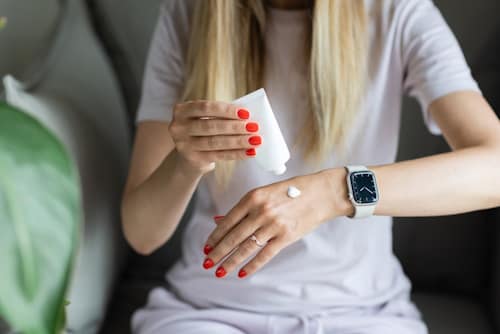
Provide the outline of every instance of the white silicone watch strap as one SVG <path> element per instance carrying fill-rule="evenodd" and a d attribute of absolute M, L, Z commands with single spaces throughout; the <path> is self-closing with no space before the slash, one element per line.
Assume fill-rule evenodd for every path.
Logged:
<path fill-rule="evenodd" d="M 356 205 L 354 202 L 354 198 L 350 201 L 353 203 L 354 209 L 354 215 L 350 218 L 364 218 L 373 215 L 376 205 L 376 203 L 369 205 Z M 369 171 L 369 170 L 366 166 L 360 165 L 356 165 L 354 166 L 346 166 L 346 168 L 349 173 L 361 171 Z"/>

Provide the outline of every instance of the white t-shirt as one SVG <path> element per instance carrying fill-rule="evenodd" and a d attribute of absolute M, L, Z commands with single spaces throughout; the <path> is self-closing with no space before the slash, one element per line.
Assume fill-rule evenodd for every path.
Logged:
<path fill-rule="evenodd" d="M 392 217 L 376 216 L 361 220 L 353 220 L 343 217 L 333 219 L 283 250 L 256 274 L 240 280 L 234 272 L 222 279 L 215 279 L 213 271 L 202 269 L 204 242 L 214 228 L 213 215 L 225 215 L 244 194 L 255 188 L 295 176 L 350 164 L 375 165 L 395 162 L 398 142 L 402 97 L 404 93 L 416 97 L 421 104 L 426 124 L 433 134 L 441 132 L 427 113 L 428 105 L 437 98 L 459 90 L 480 91 L 470 72 L 458 43 L 438 10 L 430 0 L 365 0 L 371 14 L 369 24 L 370 41 L 369 58 L 370 79 L 363 105 L 349 137 L 349 152 L 343 160 L 333 150 L 325 163 L 314 168 L 305 165 L 300 148 L 291 148 L 291 156 L 286 173 L 279 176 L 263 171 L 252 159 L 239 162 L 226 193 L 217 191 L 213 173 L 206 174 L 199 183 L 193 217 L 184 231 L 182 257 L 166 275 L 171 288 L 179 297 L 198 307 L 222 307 L 257 312 L 310 314 L 326 310 L 333 312 L 349 312 L 354 309 L 369 308 L 396 301 L 398 314 L 412 316 L 417 313 L 409 299 L 410 284 L 392 250 Z M 302 40 L 308 30 L 308 10 L 293 11 L 269 9 L 266 35 L 267 69 L 264 86 L 287 143 L 292 143 L 300 128 L 306 112 L 307 81 Z M 184 81 L 184 67 L 193 1 L 178 0 L 164 2 L 148 59 L 137 122 L 148 120 L 169 121 L 172 116 L 172 107 L 178 100 Z"/>

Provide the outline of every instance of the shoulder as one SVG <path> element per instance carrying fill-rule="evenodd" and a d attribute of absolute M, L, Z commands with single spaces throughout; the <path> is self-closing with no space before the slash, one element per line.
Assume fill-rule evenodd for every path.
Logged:
<path fill-rule="evenodd" d="M 367 4 L 366 8 L 369 15 L 369 24 L 372 35 L 378 43 L 383 43 L 397 52 L 399 49 L 403 49 L 409 46 L 410 42 L 422 41 L 422 36 L 426 34 L 447 30 L 448 28 L 446 21 L 438 8 L 432 0 L 365 0 Z M 449 38 L 447 32 L 435 37 L 444 38 Z"/>
<path fill-rule="evenodd" d="M 163 0 L 159 9 L 159 13 L 156 34 L 154 41 L 159 45 L 166 45 L 164 44 L 174 45 L 182 51 L 184 52 L 189 38 L 192 20 L 192 15 L 197 2 L 201 0 Z"/>
<path fill-rule="evenodd" d="M 440 12 L 432 0 L 365 0 L 365 2 L 369 16 L 373 23 L 382 24 L 388 28 L 392 28 L 403 25 L 410 19 L 431 13 L 435 14 Z"/>

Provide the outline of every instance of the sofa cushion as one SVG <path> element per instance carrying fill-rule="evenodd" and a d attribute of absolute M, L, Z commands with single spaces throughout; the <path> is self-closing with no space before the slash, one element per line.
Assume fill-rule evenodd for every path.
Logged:
<path fill-rule="evenodd" d="M 158 17 L 160 4 L 165 0 L 138 1 L 134 0 L 122 0 L 118 7 L 116 1 L 110 0 L 88 0 L 97 31 L 104 43 L 120 79 L 126 99 L 131 125 L 138 105 L 142 83 L 143 72 L 152 34 Z"/>
<path fill-rule="evenodd" d="M 493 334 L 494 332 L 487 317 L 487 313 L 484 307 L 476 301 L 457 297 L 450 295 L 445 295 L 418 293 L 413 296 L 414 301 L 421 312 L 425 322 L 428 326 L 430 334 L 472 334 Z"/>
<path fill-rule="evenodd" d="M 489 237 L 493 226 L 486 219 L 484 211 L 464 215 L 441 217 L 396 219 L 394 227 L 394 249 L 401 261 L 407 275 L 411 278 L 414 288 L 442 292 L 456 293 L 478 298 L 483 295 L 486 291 L 490 277 L 491 265 L 491 250 L 492 244 Z"/>
<path fill-rule="evenodd" d="M 22 78 L 27 75 L 26 71 L 43 56 L 47 53 L 53 34 L 58 22 L 58 18 L 61 8 L 58 0 L 46 0 L 42 1 L 36 0 L 2 0 L 0 3 L 0 16 L 5 16 L 8 20 L 8 24 L 0 33 L 0 50 L 2 50 L 2 54 L 0 58 L 0 78 L 6 74 L 10 73 Z"/>

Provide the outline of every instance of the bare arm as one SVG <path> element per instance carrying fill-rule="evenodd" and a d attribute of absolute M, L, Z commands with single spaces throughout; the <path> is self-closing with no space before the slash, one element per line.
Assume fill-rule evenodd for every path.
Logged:
<path fill-rule="evenodd" d="M 490 106 L 480 94 L 473 92 L 458 92 L 442 97 L 431 104 L 429 111 L 442 130 L 444 136 L 453 151 L 428 157 L 381 166 L 372 166 L 371 169 L 375 172 L 379 186 L 380 198 L 374 214 L 394 216 L 425 216 L 454 214 L 500 206 L 500 122 Z M 338 187 L 345 188 L 345 172 L 339 169 L 325 170 L 326 177 Z M 348 201 L 344 200 L 341 213 L 346 215 L 352 213 L 352 207 Z"/>
<path fill-rule="evenodd" d="M 156 122 L 143 122 L 138 126 L 128 178 L 122 202 L 122 221 L 124 233 L 127 240 L 139 253 L 147 254 L 153 250 L 154 246 L 166 242 L 174 232 L 194 192 L 202 174 L 194 169 L 190 169 L 188 164 L 178 155 L 173 141 L 168 129 L 168 123 Z"/>

